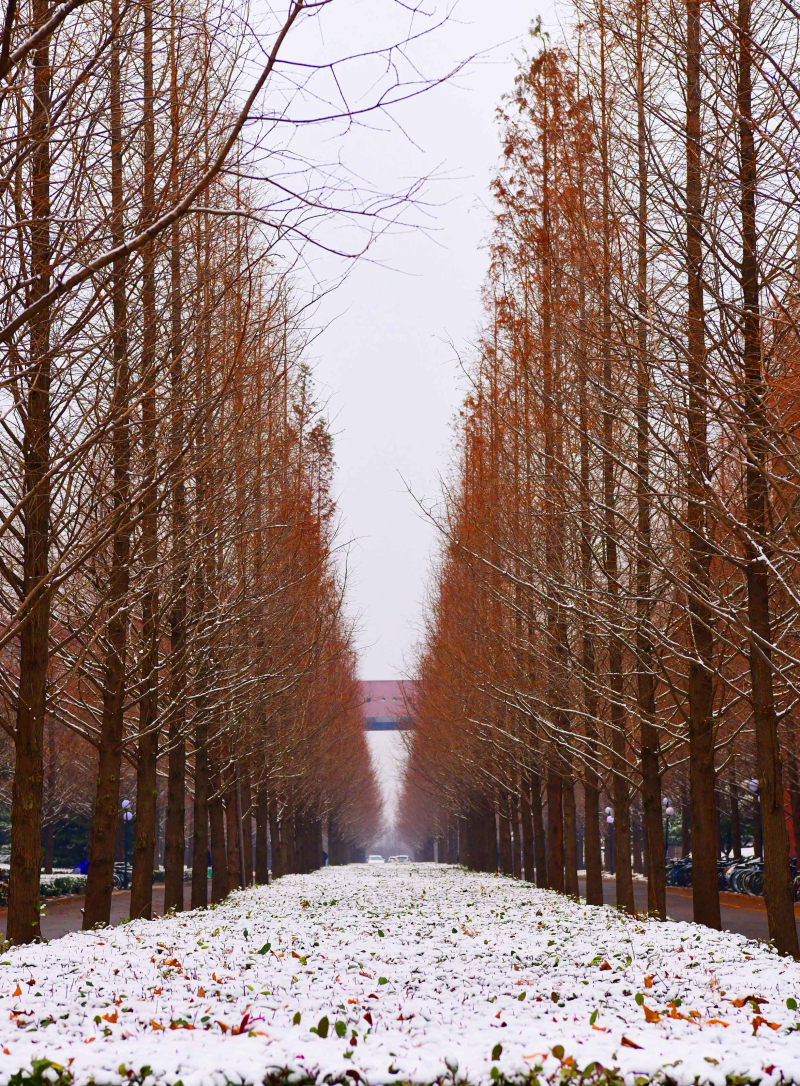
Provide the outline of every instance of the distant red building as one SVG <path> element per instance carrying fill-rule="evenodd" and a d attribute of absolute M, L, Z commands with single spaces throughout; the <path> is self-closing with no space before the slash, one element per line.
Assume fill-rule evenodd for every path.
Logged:
<path fill-rule="evenodd" d="M 405 680 L 376 680 L 361 682 L 363 697 L 362 708 L 365 731 L 398 731 L 407 730 L 412 727 L 407 701 L 413 689 L 413 681 Z"/>

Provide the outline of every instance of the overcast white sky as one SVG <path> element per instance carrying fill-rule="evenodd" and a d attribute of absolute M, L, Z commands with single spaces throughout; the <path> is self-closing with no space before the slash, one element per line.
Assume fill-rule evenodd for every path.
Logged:
<path fill-rule="evenodd" d="M 359 621 L 360 672 L 364 680 L 408 676 L 419 636 L 437 538 L 406 490 L 404 480 L 421 498 L 434 499 L 439 492 L 439 477 L 452 460 L 453 420 L 465 392 L 454 350 L 468 351 L 481 318 L 479 293 L 486 266 L 485 241 L 490 229 L 488 183 L 499 155 L 495 111 L 502 94 L 512 89 L 515 64 L 532 21 L 540 15 L 546 27 L 557 29 L 553 0 L 459 0 L 452 20 L 424 44 L 426 73 L 450 71 L 459 60 L 481 52 L 485 55 L 453 80 L 395 111 L 413 141 L 390 129 L 359 133 L 345 141 L 347 161 L 377 185 L 390 189 L 415 176 L 440 175 L 428 188 L 430 233 L 408 231 L 383 238 L 374 254 L 385 266 L 363 262 L 323 305 L 320 317 L 328 326 L 313 348 L 319 389 L 328 400 L 336 436 L 337 484 L 343 538 L 353 539 L 349 554 L 349 606 Z"/>

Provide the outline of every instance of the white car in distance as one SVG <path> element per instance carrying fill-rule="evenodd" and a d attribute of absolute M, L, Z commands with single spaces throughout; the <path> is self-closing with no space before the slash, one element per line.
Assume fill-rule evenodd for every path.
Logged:
<path fill-rule="evenodd" d="M 384 864 L 385 861 L 382 855 L 376 854 L 368 855 L 367 860 L 367 864 Z"/>

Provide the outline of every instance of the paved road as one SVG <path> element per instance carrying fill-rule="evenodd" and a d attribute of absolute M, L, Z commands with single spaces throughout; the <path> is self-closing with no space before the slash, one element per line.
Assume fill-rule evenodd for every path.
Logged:
<path fill-rule="evenodd" d="M 723 928 L 754 938 L 768 939 L 768 932 L 766 915 L 761 900 L 739 895 L 742 903 L 729 901 L 735 895 L 726 895 L 721 907 Z M 74 898 L 49 903 L 42 921 L 42 935 L 48 939 L 54 939 L 81 927 L 83 898 Z M 692 908 L 691 889 L 667 888 L 667 914 L 673 920 L 692 921 Z M 130 895 L 129 891 L 115 891 L 112 897 L 111 922 L 116 924 L 129 915 Z M 637 909 L 645 911 L 647 907 L 647 883 L 634 881 L 634 896 Z M 159 915 L 163 912 L 164 884 L 153 887 L 154 911 Z M 615 886 L 613 878 L 603 880 L 604 900 L 608 905 L 615 902 Z M 0 910 L 0 933 L 5 937 L 6 911 Z M 185 886 L 185 907 L 189 909 L 191 888 L 188 882 Z M 580 879 L 580 892 L 585 893 L 585 880 Z M 800 934 L 800 917 L 797 928 Z"/>
<path fill-rule="evenodd" d="M 42 937 L 49 939 L 59 938 L 67 933 L 81 928 L 83 897 L 74 897 L 47 903 L 46 912 L 41 922 Z M 114 891 L 112 896 L 111 917 L 112 924 L 117 924 L 130 914 L 130 891 Z M 164 884 L 156 884 L 153 889 L 153 898 L 154 912 L 159 916 L 164 910 Z M 191 885 L 187 882 L 184 887 L 184 903 L 186 908 L 190 908 Z M 0 931 L 5 938 L 6 920 L 6 909 L 1 909 L 0 914 Z"/>
<path fill-rule="evenodd" d="M 768 939 L 767 917 L 761 899 L 753 899 L 743 895 L 725 895 L 721 905 L 722 928 L 752 938 Z M 667 913 L 669 918 L 678 921 L 693 921 L 691 889 L 667 887 Z M 647 883 L 640 881 L 634 881 L 634 898 L 637 909 L 647 911 Z M 613 879 L 603 879 L 604 903 L 611 904 L 615 903 L 615 884 Z M 581 893 L 585 894 L 585 879 L 579 879 Z M 734 897 L 741 898 L 741 903 L 729 901 Z M 800 917 L 797 921 L 800 935 Z"/>

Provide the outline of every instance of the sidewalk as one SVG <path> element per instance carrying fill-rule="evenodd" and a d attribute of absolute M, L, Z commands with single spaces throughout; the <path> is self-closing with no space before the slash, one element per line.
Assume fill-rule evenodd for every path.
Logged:
<path fill-rule="evenodd" d="M 744 935 L 749 938 L 768 940 L 769 936 L 765 905 L 762 898 L 722 891 L 720 894 L 722 929 Z M 669 920 L 693 922 L 692 888 L 667 887 L 667 913 Z M 637 910 L 644 912 L 647 908 L 647 882 L 636 878 L 634 882 L 634 899 Z M 604 904 L 615 904 L 615 882 L 613 876 L 603 875 Z M 796 904 L 795 913 L 800 935 L 800 908 Z M 585 879 L 579 878 L 580 893 L 585 894 Z"/>

